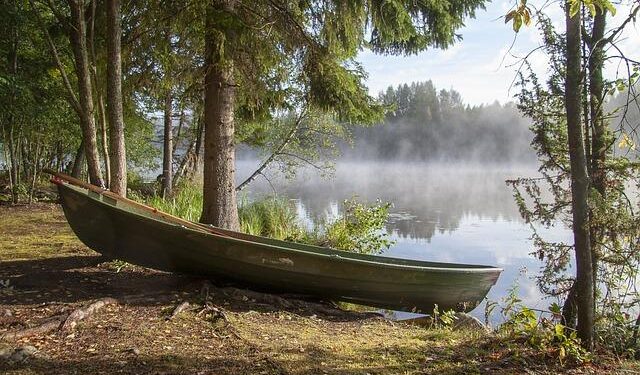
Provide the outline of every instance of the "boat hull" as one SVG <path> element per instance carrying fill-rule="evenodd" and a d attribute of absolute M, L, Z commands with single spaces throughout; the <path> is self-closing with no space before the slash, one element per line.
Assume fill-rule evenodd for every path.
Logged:
<path fill-rule="evenodd" d="M 143 212 L 127 202 L 63 183 L 58 183 L 59 191 L 65 215 L 71 227 L 79 239 L 90 248 L 106 256 L 159 270 L 233 280 L 263 290 L 307 294 L 388 309 L 431 313 L 436 304 L 442 310 L 467 311 L 474 308 L 485 296 L 498 279 L 501 269 L 492 267 L 414 261 L 359 254 L 274 240 L 227 231 L 228 236 L 199 231 L 169 222 L 148 212 Z"/>

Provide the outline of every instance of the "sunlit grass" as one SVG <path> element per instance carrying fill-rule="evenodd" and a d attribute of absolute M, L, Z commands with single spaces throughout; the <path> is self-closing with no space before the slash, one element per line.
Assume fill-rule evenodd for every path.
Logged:
<path fill-rule="evenodd" d="M 242 231 L 249 234 L 271 237 L 277 239 L 300 240 L 303 236 L 303 231 L 298 223 L 298 218 L 290 202 L 284 199 L 275 197 L 269 197 L 264 199 L 252 202 L 244 201 L 239 205 L 239 215 Z"/>
<path fill-rule="evenodd" d="M 273 197 L 265 197 L 259 200 L 251 201 L 246 197 L 241 199 L 238 209 L 241 231 L 249 234 L 269 237 L 278 239 L 301 240 L 303 231 L 298 224 L 298 219 L 294 209 L 289 201 L 281 198 Z M 172 197 L 164 198 L 157 194 L 145 197 L 133 193 L 131 197 L 164 212 L 192 221 L 198 221 L 201 215 L 203 194 L 201 185 L 195 184 L 183 184 L 176 189 L 175 193 Z"/>

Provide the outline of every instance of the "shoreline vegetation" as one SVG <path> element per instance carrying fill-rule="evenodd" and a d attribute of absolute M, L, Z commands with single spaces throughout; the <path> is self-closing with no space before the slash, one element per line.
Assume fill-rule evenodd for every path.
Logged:
<path fill-rule="evenodd" d="M 586 355 L 569 332 L 560 332 L 547 320 L 539 319 L 534 312 L 519 305 L 515 294 L 502 305 L 488 305 L 510 319 L 495 331 L 467 328 L 454 329 L 456 317 L 450 312 L 437 312 L 415 325 L 387 320 L 374 313 L 355 311 L 356 307 L 317 301 L 298 300 L 299 296 L 280 296 L 245 290 L 238 286 L 155 271 L 117 261 L 106 261 L 80 243 L 70 230 L 59 205 L 50 203 L 36 203 L 28 206 L 0 206 L 0 310 L 0 370 L 10 374 L 24 374 L 77 371 L 138 373 L 150 369 L 165 373 L 185 372 L 290 374 L 317 373 L 368 373 L 372 374 L 419 373 L 523 373 L 603 373 L 640 371 L 640 365 L 604 350 Z M 106 297 L 113 300 L 68 328 L 12 339 L 8 333 L 36 327 L 57 317 L 88 310 L 96 301 L 101 305 Z M 278 212 L 284 220 L 292 220 L 291 213 L 282 208 L 289 202 L 259 201 L 246 205 L 245 215 L 255 223 Z M 140 290 L 153 290 L 153 293 L 140 294 Z"/>

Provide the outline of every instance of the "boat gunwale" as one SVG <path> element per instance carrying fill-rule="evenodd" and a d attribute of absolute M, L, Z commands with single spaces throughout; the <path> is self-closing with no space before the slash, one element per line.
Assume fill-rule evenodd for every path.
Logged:
<path fill-rule="evenodd" d="M 446 273 L 474 274 L 478 273 L 490 275 L 495 273 L 499 274 L 504 270 L 498 267 L 483 265 L 457 264 L 461 267 L 441 267 L 430 265 L 420 265 L 414 263 L 440 263 L 409 259 L 371 255 L 367 254 L 368 257 L 383 258 L 392 262 L 361 259 L 351 257 L 352 253 L 344 250 L 325 248 L 329 250 L 346 254 L 327 254 L 317 251 L 290 248 L 256 241 L 252 241 L 228 235 L 223 235 L 205 230 L 209 227 L 200 223 L 193 223 L 202 226 L 202 230 L 197 230 L 178 223 L 174 223 L 161 217 L 161 211 L 151 207 L 148 216 L 135 210 L 135 206 L 122 197 L 108 196 L 71 183 L 67 181 L 55 180 L 54 184 L 72 190 L 101 205 L 115 209 L 122 213 L 133 216 L 142 220 L 147 219 L 165 225 L 182 229 L 195 234 L 213 237 L 217 239 L 249 245 L 275 249 L 286 252 L 295 253 L 335 260 L 345 261 L 386 268 L 431 272 Z M 134 209 L 129 210 L 107 202 L 105 197 L 121 203 Z M 304 244 L 298 244 L 320 249 L 324 247 Z M 392 263 L 395 261 L 410 262 L 415 264 L 408 264 Z M 264 237 L 265 239 L 287 243 L 289 242 Z M 254 237 L 262 238 L 263 237 L 243 234 Z"/>

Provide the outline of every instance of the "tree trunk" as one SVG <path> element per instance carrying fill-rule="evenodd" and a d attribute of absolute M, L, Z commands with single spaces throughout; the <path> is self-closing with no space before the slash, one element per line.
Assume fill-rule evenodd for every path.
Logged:
<path fill-rule="evenodd" d="M 71 171 L 71 176 L 79 179 L 82 173 L 82 169 L 85 163 L 85 156 L 84 149 L 85 151 L 84 141 L 81 141 L 80 145 L 75 155 Z"/>
<path fill-rule="evenodd" d="M 100 186 L 104 185 L 102 178 L 97 146 L 97 141 L 91 80 L 86 38 L 85 6 L 83 0 L 68 0 L 71 11 L 71 24 L 69 28 L 69 32 L 70 40 L 74 56 L 75 68 L 78 83 L 79 101 L 81 110 L 80 115 L 80 121 L 90 182 L 95 185 Z"/>
<path fill-rule="evenodd" d="M 605 54 L 605 49 L 604 35 L 606 23 L 606 9 L 598 11 L 593 20 L 592 34 L 590 38 L 590 57 L 588 62 L 589 78 L 590 124 L 592 130 L 591 175 L 591 179 L 593 186 L 602 198 L 606 198 L 606 191 L 607 179 L 605 165 L 609 146 L 608 141 L 609 133 L 603 110 L 604 88 L 603 70 Z M 599 255 L 599 246 L 603 233 L 602 229 L 591 228 L 592 263 L 594 282 L 594 294 L 597 283 L 596 279 Z"/>
<path fill-rule="evenodd" d="M 13 204 L 18 203 L 18 193 L 17 188 L 19 183 L 18 180 L 18 170 L 19 166 L 17 164 L 14 139 L 15 120 L 13 104 L 16 98 L 16 89 L 15 85 L 12 85 L 7 118 L 7 125 L 9 129 L 8 134 L 8 148 L 10 168 L 9 173 L 9 181 Z M 17 25 L 14 22 L 12 26 L 10 49 L 8 55 L 8 64 L 11 75 L 17 78 L 18 66 L 18 48 L 19 38 Z M 17 7 L 17 3 L 14 2 L 14 7 Z M 15 8 L 14 11 L 19 12 Z"/>
<path fill-rule="evenodd" d="M 107 67 L 107 106 L 109 122 L 110 157 L 111 165 L 110 190 L 118 195 L 126 196 L 127 188 L 127 177 L 126 154 L 124 132 L 122 87 L 121 40 L 121 12 L 119 0 L 107 0 L 107 48 L 108 52 Z"/>
<path fill-rule="evenodd" d="M 589 93 L 591 116 L 591 126 L 593 134 L 592 147 L 592 161 L 591 159 L 593 173 L 592 178 L 593 182 L 593 186 L 603 197 L 605 194 L 605 171 L 604 166 L 608 146 L 606 141 L 607 133 L 607 129 L 606 122 L 603 115 L 603 106 L 604 90 L 603 69 L 605 53 L 604 50 L 604 36 L 606 20 L 606 11 L 599 11 L 594 17 L 590 48 L 591 52 L 589 60 Z"/>
<path fill-rule="evenodd" d="M 205 88 L 205 106 L 204 111 L 205 129 L 204 150 L 203 209 L 200 221 L 209 224 L 233 230 L 239 230 L 239 223 L 235 185 L 234 107 L 235 101 L 235 89 L 233 59 L 230 49 L 234 47 L 234 31 L 221 26 L 227 23 L 228 19 L 233 13 L 233 4 L 230 0 L 215 1 L 207 8 L 205 43 L 206 47 L 205 74 L 204 84 Z"/>
<path fill-rule="evenodd" d="M 570 5 L 566 4 L 565 14 L 567 34 L 566 38 L 567 68 L 565 87 L 565 104 L 567 120 L 569 151 L 571 170 L 571 185 L 574 243 L 576 259 L 576 289 L 578 313 L 577 332 L 584 348 L 591 349 L 593 345 L 594 301 L 592 257 L 589 230 L 589 210 L 588 203 L 589 181 L 584 144 L 581 111 L 581 20 L 580 12 L 573 16 L 570 15 Z"/>
<path fill-rule="evenodd" d="M 173 148 L 172 115 L 172 97 L 170 92 L 168 92 L 165 97 L 164 110 L 164 128 L 163 151 L 163 160 L 162 191 L 162 196 L 167 197 L 171 195 L 172 187 L 172 179 Z"/>
<path fill-rule="evenodd" d="M 32 171 L 31 182 L 29 190 L 28 205 L 32 204 L 36 185 L 39 167 L 39 164 L 42 146 L 40 143 L 40 139 L 36 139 L 36 145 L 34 158 Z"/>
<path fill-rule="evenodd" d="M 108 152 L 107 120 L 106 116 L 103 92 L 103 88 L 100 87 L 100 83 L 98 79 L 97 66 L 97 61 L 95 49 L 95 17 L 97 4 L 97 0 L 91 0 L 89 14 L 90 18 L 89 23 L 87 39 L 87 46 L 90 54 L 91 74 L 97 107 L 98 114 L 97 118 L 98 124 L 98 129 L 100 133 L 100 151 L 103 159 L 104 173 L 106 187 L 110 187 L 110 174 L 111 176 L 110 158 Z"/>
<path fill-rule="evenodd" d="M 19 183 L 18 178 L 18 168 L 19 168 L 17 160 L 15 141 L 14 132 L 14 124 L 10 123 L 8 138 L 8 148 L 10 167 L 9 175 L 10 181 L 10 188 L 12 196 L 12 203 L 17 205 L 18 201 L 18 187 Z M 10 116 L 9 120 L 13 122 L 13 116 Z"/>

